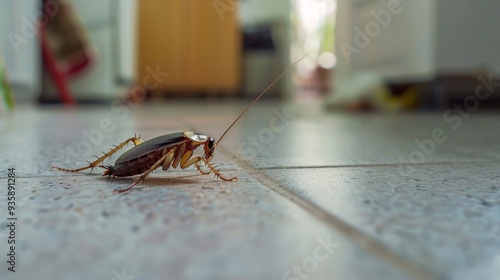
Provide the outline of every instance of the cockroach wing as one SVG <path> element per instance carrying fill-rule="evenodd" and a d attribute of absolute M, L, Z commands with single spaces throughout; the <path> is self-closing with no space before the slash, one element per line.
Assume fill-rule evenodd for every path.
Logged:
<path fill-rule="evenodd" d="M 146 141 L 137 146 L 134 147 L 124 153 L 116 160 L 115 165 L 127 162 L 136 158 L 155 151 L 161 149 L 171 146 L 180 144 L 189 140 L 185 136 L 184 132 L 175 132 L 164 135 L 159 136 Z"/>
<path fill-rule="evenodd" d="M 200 143 L 205 142 L 208 140 L 208 137 L 205 135 L 198 133 L 187 131 L 185 131 L 183 132 L 186 137 L 193 141 L 198 142 Z"/>

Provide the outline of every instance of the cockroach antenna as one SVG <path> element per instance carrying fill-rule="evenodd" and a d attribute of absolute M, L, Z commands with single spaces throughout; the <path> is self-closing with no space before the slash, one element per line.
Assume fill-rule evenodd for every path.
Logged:
<path fill-rule="evenodd" d="M 226 130 L 218 140 L 215 145 L 216 147 L 219 143 L 227 133 L 242 116 L 260 99 L 277 81 L 288 72 L 299 62 L 304 58 L 310 54 L 312 53 L 312 51 L 301 57 L 301 58 L 291 65 L 282 73 L 264 90 L 259 95 L 254 101 L 247 106 L 244 110 L 233 122 Z"/>

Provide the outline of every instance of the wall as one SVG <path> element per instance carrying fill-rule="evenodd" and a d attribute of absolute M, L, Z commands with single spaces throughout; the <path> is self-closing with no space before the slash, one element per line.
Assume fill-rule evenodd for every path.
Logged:
<path fill-rule="evenodd" d="M 15 1 L 2 1 L 0 5 L 0 19 L 2 19 L 0 26 L 0 50 L 7 68 L 9 80 L 13 88 L 16 101 L 31 101 L 35 99 L 40 86 L 40 59 L 39 42 L 35 35 L 33 28 L 33 24 L 38 6 L 38 0 L 17 0 Z"/>
<path fill-rule="evenodd" d="M 243 24 L 255 24 L 263 22 L 276 21 L 289 21 L 290 15 L 290 9 L 291 7 L 290 0 L 246 0 L 242 1 L 237 1 L 239 6 L 239 12 L 240 22 Z M 234 1 L 236 0 L 229 0 Z"/>
<path fill-rule="evenodd" d="M 437 3 L 438 14 L 437 21 L 437 49 L 436 54 L 438 71 L 443 72 L 460 74 L 483 70 L 500 75 L 500 22 L 498 14 L 500 10 L 500 1 L 494 0 L 483 0 L 479 1 L 461 0 L 439 0 Z"/>
<path fill-rule="evenodd" d="M 336 31 L 336 53 L 338 60 L 336 74 L 338 78 L 363 73 L 374 73 L 386 79 L 413 79 L 420 78 L 425 79 L 434 76 L 434 52 L 435 4 L 433 0 L 422 0 L 418 1 L 400 0 L 396 13 L 390 13 L 388 6 L 391 0 L 374 0 L 370 1 L 358 0 L 339 0 L 338 5 Z M 377 19 L 374 14 L 382 15 L 383 20 Z M 391 17 L 386 17 L 388 13 Z"/>

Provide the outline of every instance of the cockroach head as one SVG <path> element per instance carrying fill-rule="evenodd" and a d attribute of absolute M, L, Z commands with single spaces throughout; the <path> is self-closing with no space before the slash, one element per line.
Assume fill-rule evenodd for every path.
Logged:
<path fill-rule="evenodd" d="M 209 159 L 210 160 L 212 158 L 214 150 L 215 150 L 215 141 L 213 137 L 209 137 L 204 147 L 205 158 Z"/>

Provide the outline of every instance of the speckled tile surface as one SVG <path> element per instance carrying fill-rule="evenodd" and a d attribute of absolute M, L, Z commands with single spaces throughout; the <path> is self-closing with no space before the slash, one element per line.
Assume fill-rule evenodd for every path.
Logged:
<path fill-rule="evenodd" d="M 464 164 L 416 166 L 411 175 L 400 176 L 395 168 L 383 166 L 371 167 L 270 170 L 264 172 L 279 182 L 285 188 L 345 221 L 366 232 L 416 263 L 431 270 L 443 273 L 451 279 L 500 279 L 500 270 L 495 261 L 500 255 L 500 180 L 497 175 L 500 163 Z"/>
<path fill-rule="evenodd" d="M 19 227 L 18 270 L 17 274 L 8 274 L 2 264 L 1 279 L 120 279 L 114 274 L 134 276 L 138 279 L 280 279 L 290 270 L 288 278 L 292 279 L 294 266 L 311 279 L 328 279 L 333 276 L 337 279 L 364 279 L 374 274 L 387 279 L 402 279 L 407 278 L 402 272 L 363 250 L 333 230 L 313 219 L 303 210 L 275 194 L 244 174 L 239 173 L 240 181 L 229 186 L 208 178 L 179 177 L 171 180 L 149 180 L 147 187 L 141 186 L 128 194 L 116 194 L 111 190 L 119 184 L 109 180 L 67 176 L 19 179 L 18 205 Z M 5 224 L 2 223 L 0 234 L 6 235 Z"/>
<path fill-rule="evenodd" d="M 0 183 L 0 279 L 11 279 L 289 279 L 499 279 L 500 272 L 500 205 L 496 171 L 500 166 L 497 143 L 500 135 L 495 128 L 495 114 L 477 114 L 467 119 L 456 130 L 438 114 L 382 115 L 371 114 L 359 115 L 325 113 L 316 108 L 285 108 L 283 104 L 262 102 L 250 111 L 221 142 L 213 160 L 226 176 L 238 176 L 238 182 L 224 183 L 211 176 L 199 175 L 194 169 L 157 171 L 143 184 L 124 194 L 116 194 L 113 189 L 128 186 L 135 178 L 108 178 L 86 172 L 73 174 L 51 170 L 50 166 L 81 167 L 94 155 L 139 132 L 144 140 L 173 131 L 192 130 L 218 138 L 246 104 L 225 102 L 198 104 L 180 102 L 162 106 L 143 106 L 132 109 L 105 107 L 84 107 L 73 110 L 62 110 L 56 107 L 38 108 L 23 108 L 14 116 L 0 118 Z M 7 167 L 16 167 L 17 230 L 16 235 L 17 273 L 7 271 L 7 176 Z M 409 157 L 418 147 L 414 140 L 430 137 L 435 128 L 442 128 L 447 138 L 415 164 L 401 165 L 400 156 Z"/>

